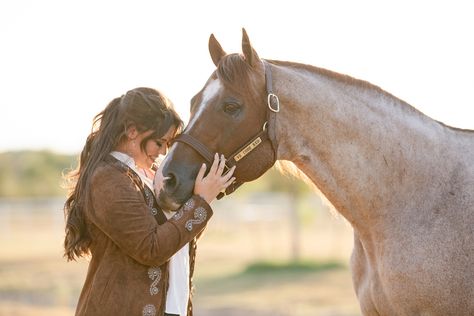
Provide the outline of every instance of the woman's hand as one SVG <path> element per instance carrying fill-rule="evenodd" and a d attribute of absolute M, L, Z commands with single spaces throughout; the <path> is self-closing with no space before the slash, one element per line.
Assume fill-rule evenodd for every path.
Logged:
<path fill-rule="evenodd" d="M 222 154 L 219 161 L 219 156 L 216 152 L 215 158 L 207 176 L 205 178 L 204 176 L 206 169 L 206 164 L 203 164 L 200 169 L 196 178 L 194 189 L 194 194 L 200 195 L 208 204 L 212 202 L 220 192 L 224 191 L 228 186 L 234 182 L 235 178 L 236 177 L 232 177 L 235 167 L 234 165 L 227 173 L 223 175 L 225 164 L 225 159 Z"/>

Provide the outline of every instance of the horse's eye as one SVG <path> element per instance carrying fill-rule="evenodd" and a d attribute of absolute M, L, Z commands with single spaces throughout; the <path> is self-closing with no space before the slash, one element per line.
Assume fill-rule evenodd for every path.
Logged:
<path fill-rule="evenodd" d="M 240 110 L 241 106 L 239 104 L 233 103 L 226 103 L 224 106 L 224 112 L 228 114 L 233 115 L 237 114 Z"/>

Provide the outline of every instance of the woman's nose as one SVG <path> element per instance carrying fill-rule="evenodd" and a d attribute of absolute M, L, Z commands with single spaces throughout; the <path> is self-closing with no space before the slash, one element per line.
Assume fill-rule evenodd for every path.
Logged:
<path fill-rule="evenodd" d="M 164 146 L 162 146 L 159 150 L 159 154 L 165 156 L 167 154 L 168 150 L 168 146 L 166 145 Z"/>

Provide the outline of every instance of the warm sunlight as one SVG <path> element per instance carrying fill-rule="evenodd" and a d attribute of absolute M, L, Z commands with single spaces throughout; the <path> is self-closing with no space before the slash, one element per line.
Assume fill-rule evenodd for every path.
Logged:
<path fill-rule="evenodd" d="M 474 25 L 472 1 L 276 0 L 201 1 L 115 0 L 17 0 L 0 2 L 0 118 L 0 315 L 36 316 L 129 315 L 266 316 L 473 315 L 474 268 L 474 119 Z M 245 87 L 263 84 L 263 71 L 270 78 L 282 110 L 277 114 L 269 110 L 264 124 L 263 107 L 255 112 L 251 107 L 264 91 Z M 136 87 L 153 87 L 169 97 L 185 123 L 189 120 L 190 101 L 195 95 L 192 121 L 182 135 L 172 139 L 180 120 L 158 91 Z M 247 32 L 256 53 L 244 44 L 244 59 L 223 55 L 242 52 L 242 27 Z M 90 134 L 93 117 L 103 110 L 99 132 Z M 217 163 L 202 164 L 216 151 L 226 156 Z M 215 69 L 214 61 L 224 60 L 219 78 L 209 78 Z M 368 85 L 334 73 L 346 75 L 373 84 Z M 156 157 L 163 159 L 156 171 Z"/>
<path fill-rule="evenodd" d="M 26 0 L 0 3 L 0 37 L 2 41 L 0 83 L 3 93 L 0 107 L 6 112 L 1 129 L 0 150 L 47 148 L 64 152 L 78 152 L 89 130 L 92 117 L 111 99 L 134 87 L 147 85 L 160 89 L 170 96 L 186 120 L 190 98 L 199 91 L 214 68 L 207 50 L 208 37 L 213 31 L 227 52 L 240 52 L 241 27 L 245 27 L 262 58 L 296 61 L 329 69 L 371 82 L 412 105 L 433 118 L 454 126 L 473 129 L 473 93 L 474 49 L 470 41 L 474 27 L 469 2 L 417 4 L 407 1 L 385 4 L 369 1 L 352 1 L 316 2 L 294 1 L 289 4 L 284 1 L 242 1 L 229 7 L 218 7 L 211 1 L 190 2 L 182 1 L 161 2 L 151 1 L 87 1 L 75 2 Z"/>

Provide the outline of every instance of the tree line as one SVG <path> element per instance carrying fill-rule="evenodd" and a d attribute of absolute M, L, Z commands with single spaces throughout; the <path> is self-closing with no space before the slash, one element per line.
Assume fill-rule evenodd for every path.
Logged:
<path fill-rule="evenodd" d="M 21 197 L 43 197 L 66 196 L 67 192 L 63 187 L 63 175 L 77 166 L 77 155 L 70 155 L 60 154 L 45 150 L 38 151 L 26 150 L 21 151 L 13 151 L 0 153 L 0 197 L 10 197 L 14 198 Z"/>
<path fill-rule="evenodd" d="M 0 198 L 41 197 L 48 197 L 67 196 L 67 191 L 64 187 L 64 181 L 63 176 L 76 167 L 78 163 L 78 155 L 71 155 L 61 154 L 46 150 L 24 150 L 22 151 L 12 151 L 0 153 Z M 272 168 L 263 176 L 257 180 L 244 185 L 237 192 L 237 194 L 245 194 L 257 191 L 285 191 L 291 193 L 301 193 L 306 192 L 310 189 L 300 180 L 280 174 L 278 171 Z"/>

